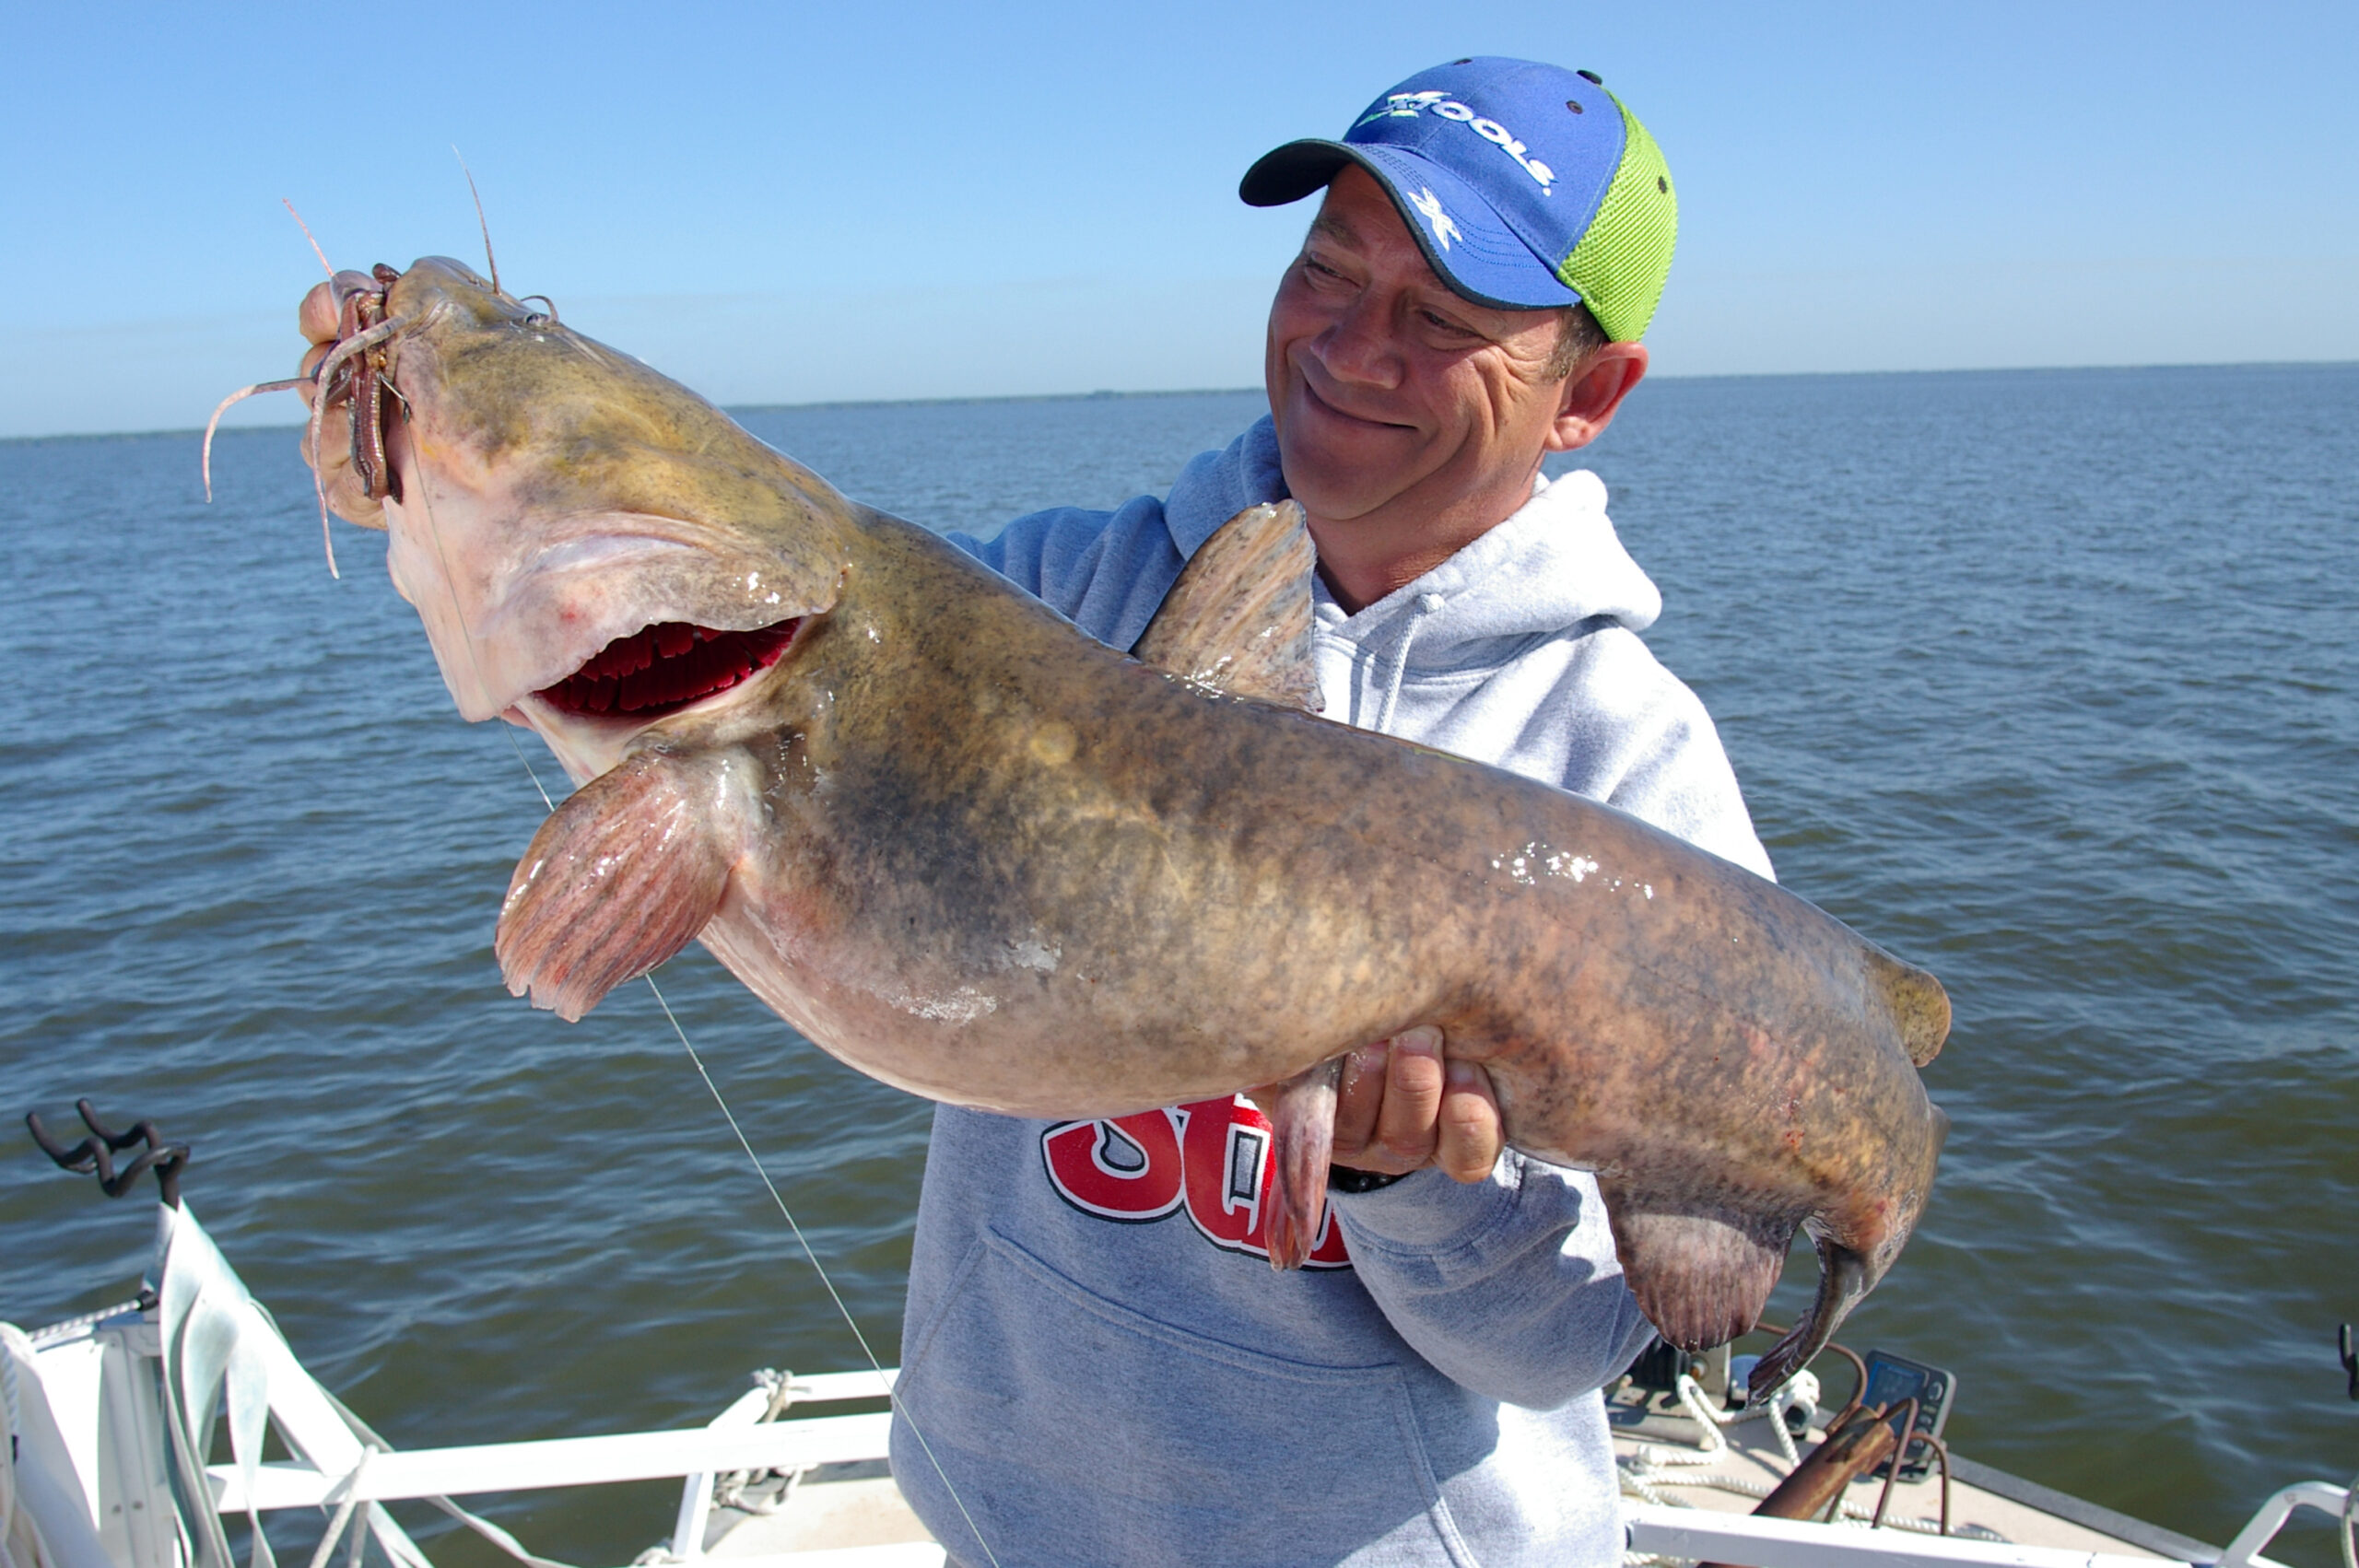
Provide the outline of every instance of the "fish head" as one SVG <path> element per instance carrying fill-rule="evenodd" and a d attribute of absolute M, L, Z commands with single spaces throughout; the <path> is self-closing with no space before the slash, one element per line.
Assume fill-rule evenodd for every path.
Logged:
<path fill-rule="evenodd" d="M 731 699 L 785 658 L 799 623 L 833 606 L 843 582 L 852 508 L 823 480 L 764 445 L 709 403 L 641 363 L 562 325 L 552 311 L 501 293 L 461 263 L 429 256 L 415 263 L 387 287 L 386 449 L 394 481 L 381 504 L 392 580 L 420 614 L 444 681 L 466 720 L 508 716 L 542 731 L 578 778 L 613 765 L 640 732 L 692 707 Z"/>

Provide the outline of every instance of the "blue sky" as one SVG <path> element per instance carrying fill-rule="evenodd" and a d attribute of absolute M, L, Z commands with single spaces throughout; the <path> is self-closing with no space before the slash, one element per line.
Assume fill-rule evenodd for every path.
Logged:
<path fill-rule="evenodd" d="M 568 319 L 726 402 L 792 402 L 1253 385 L 1269 290 L 1309 213 L 1243 208 L 1235 181 L 1255 155 L 1296 135 L 1337 135 L 1367 99 L 1416 68 L 1468 52 L 1529 55 L 1598 71 L 1657 135 L 1682 185 L 1680 254 L 1651 339 L 1661 374 L 2359 358 L 2359 5 L 1615 6 L 1406 4 L 1010 5 L 506 5 L 10 7 L 0 26 L 0 435 L 191 427 L 229 387 L 282 372 L 293 357 L 292 304 L 321 273 L 279 199 L 292 199 L 339 266 L 479 250 L 455 143 L 480 181 L 507 285 L 556 297 Z M 256 401 L 254 421 L 291 421 L 293 404 Z"/>

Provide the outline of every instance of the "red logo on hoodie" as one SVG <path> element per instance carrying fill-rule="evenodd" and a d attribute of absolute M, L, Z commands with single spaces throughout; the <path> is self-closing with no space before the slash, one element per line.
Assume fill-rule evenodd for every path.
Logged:
<path fill-rule="evenodd" d="M 1271 1123 L 1241 1094 L 1116 1118 L 1060 1123 L 1042 1133 L 1041 1145 L 1047 1176 L 1061 1198 L 1086 1214 L 1119 1223 L 1150 1223 L 1184 1208 L 1197 1231 L 1219 1248 L 1267 1258 L 1265 1203 L 1275 1160 Z M 1307 1267 L 1348 1268 L 1349 1258 L 1331 1204 Z"/>

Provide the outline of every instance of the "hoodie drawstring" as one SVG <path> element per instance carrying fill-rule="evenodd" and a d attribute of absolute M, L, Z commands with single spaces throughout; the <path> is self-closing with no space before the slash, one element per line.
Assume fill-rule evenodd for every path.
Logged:
<path fill-rule="evenodd" d="M 1380 709 L 1373 728 L 1379 732 L 1388 732 L 1405 676 L 1411 648 L 1421 626 L 1443 607 L 1444 600 L 1440 594 L 1428 592 L 1419 595 L 1414 602 L 1414 613 L 1408 620 L 1396 642 L 1391 676 Z"/>

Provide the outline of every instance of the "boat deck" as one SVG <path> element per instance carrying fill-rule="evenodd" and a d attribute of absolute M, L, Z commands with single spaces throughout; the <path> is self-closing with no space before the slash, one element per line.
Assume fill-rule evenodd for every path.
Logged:
<path fill-rule="evenodd" d="M 735 1562 L 792 1554 L 795 1564 L 824 1564 L 837 1551 L 867 1568 L 939 1568 L 944 1555 L 903 1502 L 885 1462 L 876 1460 L 818 1467 L 792 1481 L 775 1475 L 738 1488 L 733 1503 L 714 1507 L 705 1532 L 704 1555 Z M 1626 1501 L 1747 1515 L 1790 1468 L 1766 1418 L 1723 1428 L 1724 1447 L 1708 1456 L 1699 1424 L 1667 1397 L 1624 1390 L 1608 1401 Z M 2129 1560 L 2211 1562 L 2220 1550 L 1990 1469 L 1953 1457 L 1950 1491 L 1950 1533 L 1957 1538 Z M 1921 1480 L 1895 1482 L 1886 1510 L 1885 1534 L 1927 1540 L 1939 1533 L 1943 1489 L 1938 1472 Z M 1844 1512 L 1865 1530 L 1884 1489 L 1882 1480 L 1865 1477 L 1847 1489 Z M 1804 1454 L 1825 1435 L 1813 1427 L 1797 1445 Z"/>

